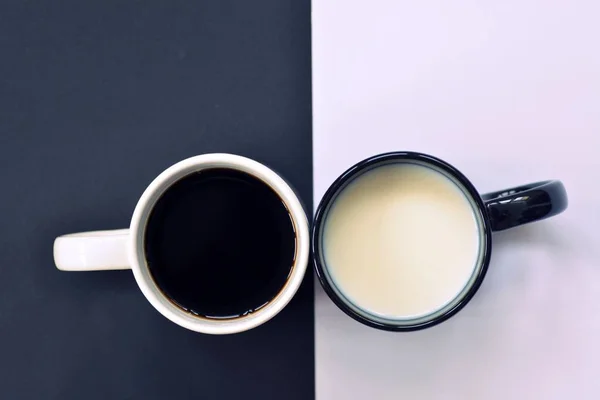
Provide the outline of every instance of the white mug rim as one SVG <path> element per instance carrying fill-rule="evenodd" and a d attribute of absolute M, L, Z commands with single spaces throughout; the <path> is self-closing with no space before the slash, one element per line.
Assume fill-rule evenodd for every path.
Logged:
<path fill-rule="evenodd" d="M 272 170 L 259 162 L 242 156 L 224 153 L 212 153 L 187 158 L 169 167 L 151 182 L 140 198 L 135 208 L 130 225 L 130 234 L 127 245 L 131 267 L 136 281 L 143 294 L 155 309 L 172 322 L 193 331 L 210 334 L 229 334 L 249 330 L 266 322 L 279 313 L 289 302 L 300 287 L 307 268 L 309 255 L 309 229 L 307 216 L 298 197 L 285 180 Z M 183 310 L 166 297 L 154 281 L 147 266 L 144 253 L 144 239 L 147 220 L 158 198 L 175 182 L 193 172 L 213 168 L 227 168 L 239 170 L 250 174 L 260 179 L 271 187 L 280 197 L 288 209 L 296 231 L 296 253 L 295 262 L 287 282 L 274 299 L 261 309 L 242 317 L 231 319 L 209 319 L 194 315 Z"/>

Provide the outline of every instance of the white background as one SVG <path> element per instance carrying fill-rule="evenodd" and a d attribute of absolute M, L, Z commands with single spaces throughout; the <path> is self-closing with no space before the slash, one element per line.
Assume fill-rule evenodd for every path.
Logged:
<path fill-rule="evenodd" d="M 469 305 L 449 321 L 428 330 L 411 333 L 387 333 L 362 326 L 338 310 L 317 285 L 316 318 L 316 349 L 317 399 L 600 399 L 600 147 L 600 2 L 593 0 L 559 1 L 501 1 L 313 0 L 314 175 L 316 204 L 332 181 L 346 168 L 370 155 L 393 150 L 416 150 L 438 156 L 460 169 L 482 193 L 543 179 L 562 179 L 570 198 L 569 209 L 558 217 L 494 235 L 492 263 L 484 284 Z"/>

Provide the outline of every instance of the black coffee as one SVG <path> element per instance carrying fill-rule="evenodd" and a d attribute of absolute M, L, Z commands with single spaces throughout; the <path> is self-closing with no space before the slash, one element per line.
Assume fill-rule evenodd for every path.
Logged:
<path fill-rule="evenodd" d="M 293 265 L 295 254 L 295 232 L 288 210 L 278 195 L 262 181 L 248 174 L 233 169 L 211 169 L 189 175 L 175 183 L 161 196 L 150 215 L 145 234 L 145 252 L 149 269 L 157 285 L 167 297 L 183 309 L 194 314 L 210 318 L 233 318 L 259 309 L 271 301 L 285 285 Z"/>

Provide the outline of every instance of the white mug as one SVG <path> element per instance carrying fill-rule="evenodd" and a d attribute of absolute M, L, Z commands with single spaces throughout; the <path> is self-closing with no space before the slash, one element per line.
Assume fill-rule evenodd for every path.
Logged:
<path fill-rule="evenodd" d="M 54 257 L 57 268 L 63 271 L 83 271 L 131 269 L 137 283 L 143 294 L 156 310 L 173 322 L 185 328 L 198 332 L 210 334 L 229 334 L 249 330 L 266 322 L 276 315 L 286 306 L 297 291 L 303 279 L 308 263 L 310 241 L 307 216 L 297 196 L 287 183 L 277 174 L 266 166 L 248 158 L 229 154 L 206 154 L 189 158 L 172 166 L 160 174 L 145 190 L 135 208 L 129 229 L 77 233 L 57 237 L 54 243 Z M 144 235 L 146 224 L 155 204 L 163 193 L 173 184 L 188 175 L 204 169 L 223 168 L 239 170 L 255 177 L 267 184 L 281 199 L 289 211 L 296 234 L 296 256 L 288 280 L 273 300 L 264 307 L 250 314 L 230 319 L 211 319 L 189 313 L 177 306 L 165 296 L 153 279 L 146 262 L 144 248 Z"/>

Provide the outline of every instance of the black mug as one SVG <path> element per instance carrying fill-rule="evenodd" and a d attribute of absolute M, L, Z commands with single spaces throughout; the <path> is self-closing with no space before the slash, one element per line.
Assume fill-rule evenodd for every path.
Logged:
<path fill-rule="evenodd" d="M 446 320 L 462 309 L 473 297 L 481 285 L 489 266 L 492 247 L 492 233 L 556 215 L 567 209 L 567 196 L 563 184 L 557 180 L 543 181 L 481 195 L 461 172 L 446 162 L 426 154 L 410 152 L 392 152 L 371 157 L 354 165 L 337 178 L 324 195 L 317 209 L 313 225 L 312 250 L 316 273 L 325 291 L 335 304 L 349 316 L 368 326 L 390 331 L 409 331 L 427 328 Z M 432 219 L 440 202 L 431 196 L 444 192 L 445 188 L 452 191 L 453 200 L 469 205 L 473 218 L 464 220 L 476 227 L 476 246 L 472 258 L 474 262 L 460 287 L 449 297 L 428 312 L 403 315 L 381 312 L 364 304 L 390 304 L 389 309 L 399 308 L 402 301 L 408 302 L 406 308 L 412 307 L 409 292 L 428 301 L 426 290 L 403 285 L 394 294 L 392 281 L 403 278 L 390 275 L 393 279 L 386 281 L 382 272 L 377 279 L 371 279 L 380 266 L 375 263 L 382 259 L 390 263 L 378 242 L 366 245 L 380 227 L 401 223 L 403 220 L 386 220 L 383 209 L 402 207 L 404 199 L 393 197 L 396 189 L 419 203 L 408 203 L 417 214 L 403 214 L 414 224 L 414 215 L 422 215 Z M 417 185 L 421 175 L 441 186 L 430 190 L 426 185 L 420 189 L 423 195 L 411 194 L 409 185 Z M 436 276 L 438 269 L 418 272 L 423 275 L 422 281 L 432 282 L 437 285 L 445 285 Z M 434 234 L 437 227 L 430 222 L 430 227 L 418 226 L 422 235 Z M 438 249 L 430 248 L 425 255 L 429 266 Z M 352 223 L 363 219 L 369 222 L 367 229 Z M 384 204 L 376 198 L 369 200 L 369 196 L 387 196 Z M 408 234 L 403 236 L 410 241 L 414 239 L 408 226 Z M 378 210 L 372 210 L 364 204 L 377 204 Z M 414 246 L 402 251 L 416 254 Z M 387 267 L 385 274 L 395 274 L 394 270 Z M 406 189 L 398 189 L 403 183 L 406 179 Z M 376 212 L 372 218 L 362 214 Z M 376 282 L 383 283 L 386 288 L 379 288 Z M 451 237 L 452 243 L 459 243 L 457 238 Z M 402 272 L 407 276 L 411 276 L 411 270 Z M 451 271 L 442 270 L 447 278 Z M 377 171 L 386 173 L 376 178 Z M 440 272 L 444 267 L 444 262 L 439 264 Z M 337 272 L 346 269 L 353 272 Z M 369 255 L 370 250 L 378 254 Z M 400 241 L 397 247 L 403 248 Z"/>

